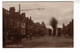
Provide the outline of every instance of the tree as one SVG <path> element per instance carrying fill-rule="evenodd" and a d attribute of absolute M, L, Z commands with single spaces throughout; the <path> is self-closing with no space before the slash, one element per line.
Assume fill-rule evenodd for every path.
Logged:
<path fill-rule="evenodd" d="M 56 30 L 58 21 L 53 17 L 52 18 L 50 21 L 50 25 L 52 26 L 53 30 L 53 36 L 57 35 L 56 34 Z"/>

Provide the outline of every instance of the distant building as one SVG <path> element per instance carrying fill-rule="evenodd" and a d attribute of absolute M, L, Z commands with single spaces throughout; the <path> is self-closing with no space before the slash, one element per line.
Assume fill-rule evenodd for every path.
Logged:
<path fill-rule="evenodd" d="M 58 36 L 62 36 L 62 29 L 61 28 L 57 28 L 57 34 Z"/>
<path fill-rule="evenodd" d="M 52 29 L 48 29 L 48 35 L 51 36 L 52 36 Z"/>

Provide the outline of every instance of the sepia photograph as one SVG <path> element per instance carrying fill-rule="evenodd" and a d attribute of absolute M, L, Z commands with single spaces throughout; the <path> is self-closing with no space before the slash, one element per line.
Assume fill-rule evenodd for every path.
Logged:
<path fill-rule="evenodd" d="M 3 44 L 3 48 L 73 48 L 74 46 L 74 28 L 73 30 L 74 26 L 73 27 L 74 23 L 73 12 L 74 5 L 73 7 L 74 3 L 73 1 L 59 1 L 61 2 L 57 1 L 3 1 L 2 4 L 2 16 L 3 24 L 2 22 L 3 26 L 3 36 L 2 34 L 3 40 L 2 39 Z"/>

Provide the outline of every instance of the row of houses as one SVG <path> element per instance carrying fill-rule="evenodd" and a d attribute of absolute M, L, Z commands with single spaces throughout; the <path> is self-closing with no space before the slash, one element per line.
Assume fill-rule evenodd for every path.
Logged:
<path fill-rule="evenodd" d="M 62 34 L 66 36 L 73 37 L 73 19 L 69 22 L 70 23 L 66 25 L 64 24 L 63 23 Z"/>
<path fill-rule="evenodd" d="M 56 36 L 60 36 L 69 37 L 73 37 L 73 19 L 68 23 L 70 24 L 65 25 L 63 22 L 62 28 L 57 28 L 56 32 L 57 30 L 56 35 Z"/>
<path fill-rule="evenodd" d="M 25 13 L 20 13 L 20 10 L 19 12 L 15 12 L 15 7 L 10 7 L 9 11 L 8 9 L 7 11 L 4 7 L 3 10 L 3 40 L 7 42 L 9 40 L 15 41 L 19 41 L 23 38 L 21 37 L 30 37 L 31 39 L 32 36 L 36 36 L 36 37 L 40 35 L 42 36 L 47 34 L 48 32 L 44 22 L 43 22 L 40 24 L 39 22 L 35 23 L 33 21 L 31 18 L 32 17 L 27 17 L 26 18 Z"/>

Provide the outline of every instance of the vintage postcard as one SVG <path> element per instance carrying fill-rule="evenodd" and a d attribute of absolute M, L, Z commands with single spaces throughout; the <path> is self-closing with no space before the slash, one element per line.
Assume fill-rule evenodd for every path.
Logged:
<path fill-rule="evenodd" d="M 3 1 L 2 4 L 2 12 L 3 16 L 2 14 L 3 22 L 3 48 L 73 48 L 74 39 L 72 38 L 74 38 L 73 27 L 74 22 L 73 13 L 73 7 L 74 3 L 72 1 L 66 2 L 64 2 L 60 1 L 62 2 L 57 1 L 59 2 L 55 1 L 57 2 L 52 1 L 48 2 L 50 1 Z"/>

